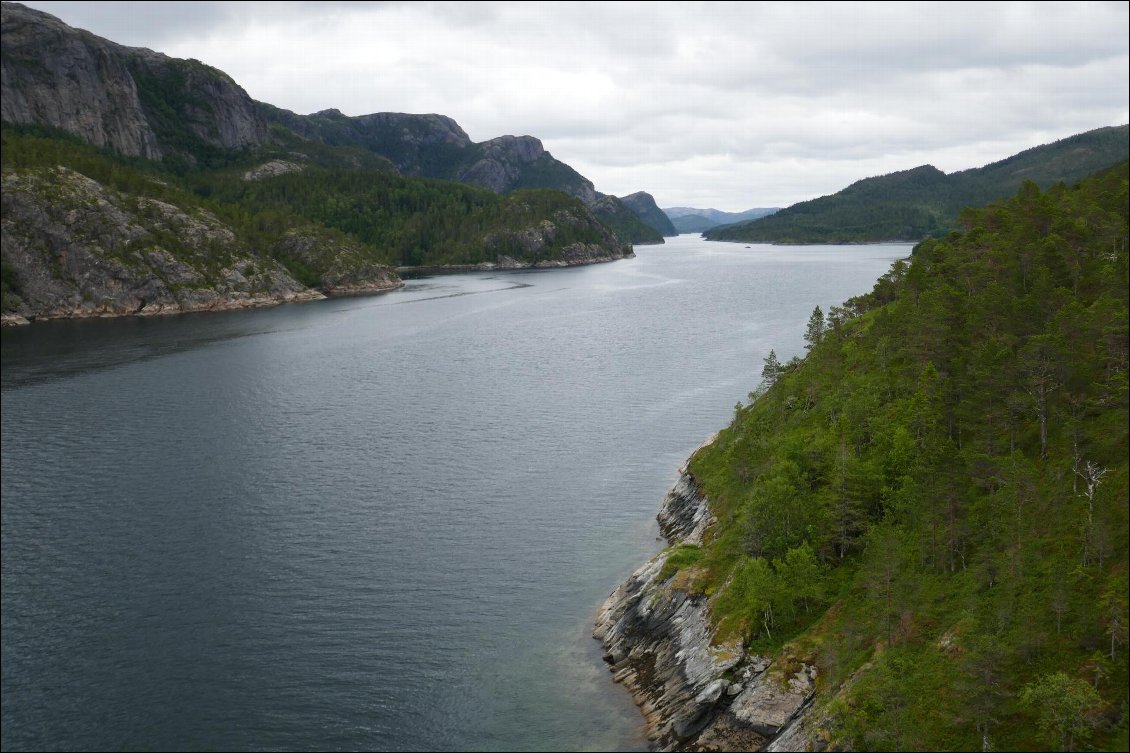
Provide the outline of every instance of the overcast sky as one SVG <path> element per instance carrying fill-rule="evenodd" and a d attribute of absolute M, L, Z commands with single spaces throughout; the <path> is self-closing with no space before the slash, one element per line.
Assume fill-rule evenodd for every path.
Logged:
<path fill-rule="evenodd" d="M 25 2 L 116 42 L 202 60 L 229 73 L 254 98 L 304 114 L 333 107 L 351 115 L 385 111 L 449 114 L 478 142 L 504 134 L 534 134 L 553 154 L 593 181 L 599 191 L 620 195 L 647 189 L 663 207 L 681 205 L 735 210 L 788 204 L 837 191 L 857 179 L 930 163 L 947 172 L 975 167 L 1075 133 L 1130 121 L 1130 3 L 1075 3 L 605 3 L 47 2 Z"/>

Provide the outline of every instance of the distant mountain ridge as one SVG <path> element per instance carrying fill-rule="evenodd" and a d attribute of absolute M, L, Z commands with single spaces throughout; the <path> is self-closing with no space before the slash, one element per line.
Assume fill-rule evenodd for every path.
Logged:
<path fill-rule="evenodd" d="M 834 194 L 796 204 L 767 217 L 705 231 L 705 237 L 711 240 L 781 243 L 846 243 L 896 240 L 915 241 L 930 236 L 939 237 L 956 228 L 958 216 L 965 207 L 980 206 L 1012 195 L 1026 179 L 1044 188 L 1056 183 L 1076 181 L 1127 159 L 1130 154 L 1130 125 L 1096 129 L 1024 151 L 988 165 L 947 175 L 932 164 L 861 180 Z"/>
<path fill-rule="evenodd" d="M 504 194 L 523 188 L 552 188 L 592 203 L 597 196 L 591 181 L 554 158 L 536 137 L 506 135 L 475 144 L 452 118 L 435 114 L 380 113 L 351 117 L 332 109 L 304 116 L 252 99 L 228 74 L 194 59 L 176 59 L 148 49 L 124 46 L 68 25 L 53 16 L 15 3 L 3 2 L 0 113 L 5 124 L 50 126 L 69 132 L 90 143 L 129 156 L 186 162 L 193 167 L 222 162 L 224 152 L 277 144 L 279 125 L 307 140 L 332 146 L 358 146 L 387 159 L 405 176 L 457 180 Z"/>
<path fill-rule="evenodd" d="M 780 208 L 754 208 L 740 212 L 727 212 L 711 208 L 703 209 L 688 207 L 672 207 L 661 210 L 668 216 L 679 233 L 701 232 L 714 227 L 760 218 L 777 212 Z"/>
<path fill-rule="evenodd" d="M 358 146 L 389 159 L 402 175 L 454 180 L 484 187 L 497 193 L 504 193 L 523 188 L 553 188 L 591 203 L 597 198 L 592 182 L 548 153 L 539 139 L 531 136 L 502 136 L 475 144 L 453 118 L 437 114 L 378 113 L 351 117 L 332 109 L 308 115 L 301 115 L 263 103 L 256 103 L 259 113 L 267 123 L 281 125 L 306 139 L 334 146 Z"/>

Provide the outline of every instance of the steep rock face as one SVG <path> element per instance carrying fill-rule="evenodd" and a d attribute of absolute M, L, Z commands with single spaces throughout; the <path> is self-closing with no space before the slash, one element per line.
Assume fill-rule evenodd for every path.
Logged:
<path fill-rule="evenodd" d="M 593 636 L 602 641 L 615 680 L 629 688 L 649 723 L 649 737 L 660 750 L 758 750 L 798 718 L 814 692 L 815 667 L 802 663 L 798 668 L 777 668 L 766 658 L 746 653 L 740 641 L 716 642 L 706 597 L 687 592 L 678 573 L 663 578 L 670 549 L 653 558 L 610 595 L 599 612 Z M 713 521 L 707 500 L 700 494 L 692 476 L 684 469 L 677 483 L 666 496 L 657 520 L 670 544 L 697 544 Z"/>
<path fill-rule="evenodd" d="M 48 14 L 5 2 L 0 10 L 0 116 L 7 123 L 49 125 L 63 129 L 95 145 L 110 148 L 127 155 L 158 159 L 162 155 L 156 135 L 147 121 L 125 57 L 117 53 L 117 45 L 70 27 Z"/>
<path fill-rule="evenodd" d="M 65 130 L 95 145 L 109 148 L 126 155 L 158 159 L 173 153 L 189 155 L 199 146 L 233 149 L 265 143 L 267 128 L 247 93 L 222 72 L 193 60 L 177 60 L 147 49 L 122 46 L 85 31 L 72 28 L 53 16 L 10 2 L 2 5 L 0 60 L 0 113 L 5 123 L 47 125 Z"/>
<path fill-rule="evenodd" d="M 688 472 L 684 471 L 676 483 L 666 495 L 657 519 L 662 535 L 671 543 L 682 543 L 700 545 L 706 529 L 715 522 L 707 501 L 698 490 L 693 478 Z"/>
<path fill-rule="evenodd" d="M 3 176 L 2 254 L 7 276 L 11 273 L 14 301 L 11 320 L 170 313 L 237 308 L 322 297 L 299 283 L 274 261 L 254 257 L 241 246 L 232 230 L 206 212 L 189 212 L 165 201 L 123 195 L 69 169 L 61 168 L 10 173 Z"/>
<path fill-rule="evenodd" d="M 678 235 L 678 232 L 668 217 L 657 205 L 652 194 L 640 191 L 620 198 L 620 200 L 646 224 L 654 229 L 661 235 L 665 237 L 672 237 Z"/>

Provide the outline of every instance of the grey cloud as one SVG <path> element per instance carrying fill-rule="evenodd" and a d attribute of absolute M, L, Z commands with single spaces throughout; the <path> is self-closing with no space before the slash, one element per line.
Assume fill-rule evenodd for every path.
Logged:
<path fill-rule="evenodd" d="M 574 166 L 608 193 L 649 190 L 666 205 L 710 205 L 727 210 L 785 204 L 836 190 L 857 179 L 929 162 L 947 171 L 972 167 L 1083 130 L 1125 122 L 1130 102 L 1130 14 L 1126 3 L 378 3 L 170 3 L 124 7 L 121 3 L 33 2 L 29 3 L 111 39 L 203 60 L 230 73 L 253 97 L 303 113 L 333 107 L 353 115 L 379 111 L 440 112 L 455 118 L 476 141 L 508 133 L 537 135 L 554 155 Z"/>

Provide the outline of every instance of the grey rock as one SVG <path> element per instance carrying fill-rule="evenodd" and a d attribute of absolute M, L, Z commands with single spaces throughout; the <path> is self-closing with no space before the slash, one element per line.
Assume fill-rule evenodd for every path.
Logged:
<path fill-rule="evenodd" d="M 660 512 L 657 517 L 661 533 L 671 543 L 701 544 L 704 531 L 715 522 L 706 499 L 700 493 L 694 478 L 684 467 L 677 482 L 666 495 Z"/>
<path fill-rule="evenodd" d="M 805 664 L 800 671 L 786 679 L 771 671 L 762 673 L 740 694 L 736 697 L 728 710 L 736 719 L 748 725 L 757 732 L 769 736 L 777 734 L 793 717 L 813 694 L 815 669 Z"/>
<path fill-rule="evenodd" d="M 72 170 L 61 168 L 13 172 L 3 175 L 0 253 L 17 280 L 19 303 L 10 313 L 28 319 L 161 314 L 249 307 L 323 297 L 295 280 L 275 261 L 256 257 L 243 247 L 231 229 L 207 212 L 183 209 L 158 199 L 124 195 Z"/>
<path fill-rule="evenodd" d="M 109 148 L 126 155 L 157 159 L 177 151 L 179 142 L 188 134 L 209 146 L 233 149 L 263 144 L 267 139 L 267 126 L 245 91 L 224 73 L 197 61 L 175 59 L 147 49 L 122 46 L 82 30 L 72 28 L 51 15 L 5 1 L 0 12 L 0 114 L 5 122 L 57 127 L 98 146 Z M 173 112 L 161 110 L 172 102 Z"/>
<path fill-rule="evenodd" d="M 658 577 L 670 552 L 663 552 L 643 566 L 609 596 L 599 613 L 594 634 L 605 645 L 607 655 L 616 660 L 612 667 L 614 679 L 628 687 L 649 722 L 649 735 L 661 749 L 670 749 L 691 738 L 712 721 L 729 682 L 722 675 L 743 660 L 743 648 L 738 640 L 715 645 L 705 598 L 666 588 Z M 667 511 L 670 502 L 707 507 L 707 499 L 695 494 L 693 503 L 687 502 L 687 495 L 668 494 L 661 517 L 704 520 L 698 510 Z M 682 543 L 678 531 L 687 527 L 671 528 L 671 544 Z M 680 479 L 681 484 L 687 475 L 685 470 Z"/>
<path fill-rule="evenodd" d="M 242 178 L 247 181 L 254 181 L 278 176 L 294 172 L 298 172 L 304 169 L 304 167 L 294 162 L 276 159 L 257 166 L 246 171 Z"/>

